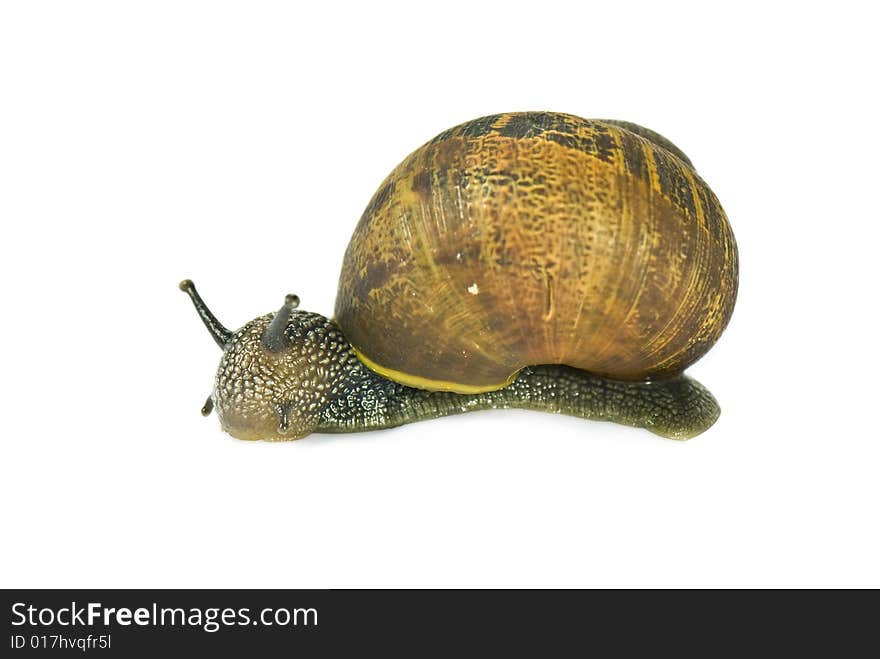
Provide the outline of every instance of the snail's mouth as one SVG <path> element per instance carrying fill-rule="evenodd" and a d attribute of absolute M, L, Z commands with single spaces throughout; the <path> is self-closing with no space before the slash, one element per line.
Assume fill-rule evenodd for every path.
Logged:
<path fill-rule="evenodd" d="M 218 414 L 223 430 L 236 439 L 248 441 L 262 440 L 267 441 L 288 441 L 300 439 L 311 433 L 312 429 L 299 426 L 287 419 L 282 423 L 277 415 L 272 412 L 255 415 L 247 415 L 228 410 L 223 411 L 218 408 Z"/>

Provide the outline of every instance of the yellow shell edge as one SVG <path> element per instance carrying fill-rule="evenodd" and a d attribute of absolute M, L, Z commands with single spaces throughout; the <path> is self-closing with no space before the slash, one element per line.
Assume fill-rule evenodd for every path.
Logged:
<path fill-rule="evenodd" d="M 463 394 L 475 394 L 499 390 L 511 384 L 516 378 L 518 371 L 514 373 L 505 381 L 496 385 L 490 385 L 476 386 L 438 380 L 433 380 L 405 373 L 384 367 L 372 361 L 356 348 L 352 346 L 355 353 L 359 360 L 373 371 L 386 378 L 410 387 L 434 391 L 446 391 Z"/>

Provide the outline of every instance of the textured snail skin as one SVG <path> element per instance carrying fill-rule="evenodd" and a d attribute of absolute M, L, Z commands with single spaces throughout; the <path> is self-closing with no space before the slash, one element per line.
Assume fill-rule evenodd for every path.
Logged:
<path fill-rule="evenodd" d="M 720 411 L 714 399 L 698 382 L 683 376 L 668 381 L 640 383 L 611 381 L 566 366 L 548 365 L 524 368 L 512 384 L 502 389 L 478 394 L 461 394 L 412 388 L 382 377 L 361 363 L 336 323 L 313 312 L 292 312 L 286 332 L 290 345 L 282 354 L 267 350 L 261 341 L 275 314 L 259 317 L 234 334 L 221 360 L 212 397 L 224 430 L 240 439 L 288 440 L 301 438 L 313 432 L 342 433 L 388 428 L 408 423 L 478 410 L 518 408 L 565 414 L 593 420 L 605 420 L 646 429 L 665 437 L 684 440 L 702 432 L 716 420 Z"/>
<path fill-rule="evenodd" d="M 608 380 L 563 365 L 544 365 L 524 368 L 510 385 L 502 389 L 476 394 L 460 394 L 411 388 L 386 379 L 370 371 L 374 381 L 363 384 L 363 391 L 376 401 L 376 406 L 349 405 L 346 400 L 335 402 L 325 412 L 316 432 L 337 433 L 386 428 L 468 412 L 493 409 L 522 409 L 562 414 L 590 420 L 605 421 L 642 428 L 669 439 L 686 440 L 703 432 L 717 420 L 720 410 L 714 398 L 701 384 L 684 375 L 667 381 L 638 383 Z"/>
<path fill-rule="evenodd" d="M 409 385 L 468 393 L 504 387 L 521 368 L 537 364 L 564 364 L 617 380 L 665 379 L 679 375 L 715 343 L 731 316 L 737 290 L 737 253 L 733 234 L 717 198 L 678 148 L 654 131 L 626 122 L 584 119 L 560 113 L 530 112 L 486 116 L 445 131 L 412 153 L 385 179 L 366 209 L 345 252 L 334 316 L 360 355 L 380 373 Z"/>

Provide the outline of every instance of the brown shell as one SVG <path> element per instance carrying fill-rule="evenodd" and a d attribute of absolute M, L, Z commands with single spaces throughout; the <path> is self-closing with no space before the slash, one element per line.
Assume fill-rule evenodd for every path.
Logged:
<path fill-rule="evenodd" d="M 588 120 L 565 114 L 528 112 L 486 116 L 445 131 L 407 157 L 386 179 L 367 206 L 345 254 L 336 306 L 336 319 L 356 350 L 378 371 L 409 384 L 460 391 L 500 388 L 523 366 L 548 363 L 565 364 L 614 379 L 633 380 L 677 375 L 712 347 L 730 318 L 737 291 L 737 251 L 733 235 L 720 203 L 680 150 L 657 133 L 626 122 Z"/>

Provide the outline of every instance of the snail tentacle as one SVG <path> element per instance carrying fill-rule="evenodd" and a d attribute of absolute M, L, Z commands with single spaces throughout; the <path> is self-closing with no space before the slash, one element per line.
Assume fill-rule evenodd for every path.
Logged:
<path fill-rule="evenodd" d="M 285 302 L 275 315 L 271 323 L 263 335 L 262 342 L 265 348 L 271 352 L 279 353 L 289 348 L 290 342 L 286 334 L 287 329 L 291 314 L 298 306 L 300 301 L 297 295 L 289 294 L 285 298 Z"/>
<path fill-rule="evenodd" d="M 206 305 L 197 291 L 193 282 L 189 279 L 185 279 L 179 283 L 179 289 L 188 294 L 196 310 L 209 332 L 221 349 L 225 349 L 232 338 L 233 333 L 223 326 Z"/>

